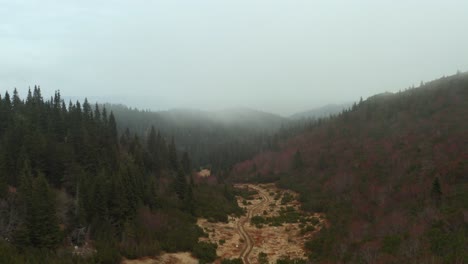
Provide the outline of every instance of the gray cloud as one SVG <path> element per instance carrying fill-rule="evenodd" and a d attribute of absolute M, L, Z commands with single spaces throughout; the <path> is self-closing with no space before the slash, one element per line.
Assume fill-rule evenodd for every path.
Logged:
<path fill-rule="evenodd" d="M 464 1 L 273 1 L 248 0 L 225 1 L 142 1 L 31 1 L 0 1 L 0 91 L 16 87 L 24 91 L 29 85 L 40 84 L 44 92 L 49 94 L 58 89 L 70 96 L 106 96 L 136 106 L 155 109 L 182 107 L 213 109 L 242 106 L 285 114 L 335 102 L 345 102 L 385 91 L 395 91 L 426 80 L 455 73 L 457 69 L 468 70 L 468 37 L 465 33 L 468 29 L 468 2 Z"/>

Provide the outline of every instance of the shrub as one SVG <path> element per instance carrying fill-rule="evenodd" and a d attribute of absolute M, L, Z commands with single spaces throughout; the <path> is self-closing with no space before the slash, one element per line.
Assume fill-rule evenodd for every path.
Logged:
<path fill-rule="evenodd" d="M 213 262 L 217 257 L 216 253 L 217 245 L 213 243 L 203 242 L 199 242 L 194 246 L 193 251 L 194 256 L 198 258 L 201 264 L 202 263 Z"/>
<path fill-rule="evenodd" d="M 236 258 L 234 259 L 223 259 L 221 263 L 222 264 L 243 264 L 243 262 L 240 258 Z"/>

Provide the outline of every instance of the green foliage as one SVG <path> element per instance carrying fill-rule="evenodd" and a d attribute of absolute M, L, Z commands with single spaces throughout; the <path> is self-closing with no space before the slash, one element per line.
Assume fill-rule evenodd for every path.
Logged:
<path fill-rule="evenodd" d="M 24 257 L 19 256 L 14 248 L 0 246 L 11 259 L 10 263 L 62 263 L 56 252 L 69 251 L 60 246 L 61 242 L 69 239 L 74 230 L 86 229 L 97 250 L 96 255 L 85 263 L 117 263 L 122 255 L 131 258 L 157 254 L 162 251 L 192 251 L 203 231 L 196 225 L 195 214 L 218 220 L 227 221 L 227 214 L 242 214 L 242 209 L 238 207 L 231 187 L 221 186 L 195 186 L 193 180 L 187 183 L 187 177 L 191 172 L 191 159 L 187 153 L 182 154 L 182 160 L 178 161 L 178 152 L 174 139 L 168 145 L 165 138 L 153 127 L 149 134 L 145 130 L 143 141 L 129 129 L 123 130 L 119 138 L 115 112 L 98 105 L 93 109 L 86 99 L 83 104 L 70 102 L 67 107 L 58 91 L 50 101 L 43 100 L 39 86 L 33 88 L 25 101 L 20 100 L 15 90 L 12 100 L 7 92 L 0 100 L 0 181 L 0 202 L 10 211 L 0 214 L 0 223 L 7 223 L 11 228 L 1 233 L 23 251 Z M 7 192 L 7 186 L 17 187 L 17 191 Z M 54 196 L 59 189 L 60 197 Z"/>
<path fill-rule="evenodd" d="M 300 222 L 301 219 L 303 219 L 303 215 L 292 207 L 289 206 L 285 208 L 281 208 L 278 216 L 269 217 L 259 216 L 253 216 L 251 219 L 251 224 L 255 225 L 257 228 L 261 228 L 263 225 L 267 224 L 273 226 L 280 226 L 284 223 L 295 223 Z"/>
<path fill-rule="evenodd" d="M 28 163 L 26 164 L 19 189 L 21 193 L 20 201 L 22 210 L 22 223 L 15 233 L 15 243 L 21 247 L 26 247 L 30 246 L 40 248 L 45 248 L 52 249 L 56 247 L 60 241 L 60 233 L 58 225 L 58 220 L 56 216 L 56 202 L 54 193 L 49 188 L 47 181 L 43 175 L 41 175 L 35 179 L 32 178 Z"/>
<path fill-rule="evenodd" d="M 269 263 L 268 259 L 268 255 L 266 253 L 262 252 L 261 251 L 258 255 L 258 263 L 261 264 L 267 264 Z"/>
<path fill-rule="evenodd" d="M 292 195 L 288 192 L 285 192 L 281 200 L 281 205 L 285 205 L 293 201 L 294 200 L 294 196 Z"/>
<path fill-rule="evenodd" d="M 211 221 L 216 221 L 227 222 L 227 215 L 232 214 L 239 216 L 243 214 L 243 210 L 238 205 L 235 199 L 234 192 L 233 188 L 226 185 L 214 185 L 200 184 L 193 188 L 195 204 L 196 204 L 195 215 L 197 216 L 206 218 Z"/>
<path fill-rule="evenodd" d="M 250 221 L 251 223 L 252 224 L 256 226 L 258 228 L 260 228 L 262 225 L 267 223 L 267 221 L 264 217 L 260 216 L 253 216 Z"/>
<path fill-rule="evenodd" d="M 213 262 L 217 257 L 216 253 L 217 245 L 213 243 L 203 242 L 199 242 L 194 246 L 193 251 L 194 256 L 198 258 L 202 264 L 203 263 Z"/>
<path fill-rule="evenodd" d="M 60 264 L 85 264 L 102 263 L 95 257 L 83 257 L 75 256 L 68 252 L 60 251 L 51 251 L 47 249 L 28 248 L 28 250 L 21 250 L 3 241 L 0 241 L 0 257 L 1 255 L 0 263 L 17 264 L 29 263 Z"/>
<path fill-rule="evenodd" d="M 235 189 L 234 190 L 234 195 L 239 196 L 246 200 L 252 200 L 254 199 L 254 195 L 257 195 L 258 193 L 258 191 L 252 189 L 244 188 L 237 188 Z"/>
<path fill-rule="evenodd" d="M 233 122 L 226 122 L 217 118 L 214 113 L 179 110 L 174 110 L 159 112 L 152 112 L 145 110 L 139 110 L 120 105 L 109 105 L 105 106 L 115 114 L 119 131 L 123 131 L 128 127 L 134 129 L 135 133 L 141 137 L 146 137 L 152 125 L 160 131 L 162 137 L 169 139 L 173 136 L 177 144 L 177 151 L 189 151 L 192 168 L 196 168 L 209 165 L 216 174 L 221 177 L 218 172 L 227 171 L 236 163 L 247 159 L 262 149 L 274 148 L 278 140 L 285 136 L 279 133 L 276 138 L 270 137 L 285 123 L 284 134 L 291 127 L 287 126 L 288 120 L 281 117 L 255 111 L 243 111 L 230 114 L 225 118 L 231 119 L 235 116 L 237 120 Z"/>
<path fill-rule="evenodd" d="M 97 241 L 95 247 L 96 245 L 96 249 L 97 253 L 94 258 L 96 259 L 97 263 L 110 264 L 117 263 L 121 260 L 121 256 L 120 253 L 117 248 L 112 242 L 108 241 Z"/>

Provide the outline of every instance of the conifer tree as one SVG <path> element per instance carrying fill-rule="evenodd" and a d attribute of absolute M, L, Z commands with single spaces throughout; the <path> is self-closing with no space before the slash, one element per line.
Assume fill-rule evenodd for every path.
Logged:
<path fill-rule="evenodd" d="M 52 190 L 51 191 L 46 179 L 41 173 L 35 180 L 33 186 L 31 216 L 28 225 L 30 239 L 33 245 L 37 247 L 53 249 L 58 245 L 60 237 L 60 233 L 58 225 L 58 220 L 56 216 L 56 205 L 55 196 Z"/>
<path fill-rule="evenodd" d="M 181 165 L 183 170 L 185 174 L 190 174 L 191 172 L 191 162 L 188 153 L 185 151 L 182 156 Z"/>
<path fill-rule="evenodd" d="M 296 152 L 293 157 L 293 169 L 297 170 L 303 168 L 304 164 L 303 163 L 302 157 L 300 152 L 299 150 L 297 151 Z"/>
<path fill-rule="evenodd" d="M 86 97 L 85 100 L 83 104 L 83 115 L 86 120 L 88 120 L 92 119 L 92 113 L 91 106 L 88 101 Z"/>
<path fill-rule="evenodd" d="M 99 107 L 100 106 L 96 103 L 95 105 L 94 116 L 95 121 L 99 123 L 100 121 L 101 123 L 101 113 Z"/>
<path fill-rule="evenodd" d="M 30 234 L 31 230 L 31 222 L 34 221 L 32 215 L 32 211 L 33 203 L 32 205 L 33 196 L 32 198 L 33 188 L 33 181 L 30 164 L 28 159 L 25 159 L 23 167 L 21 174 L 20 183 L 18 188 L 19 200 L 20 208 L 19 209 L 21 221 L 18 227 L 15 231 L 14 237 L 14 241 L 17 246 L 22 247 L 30 246 L 31 244 Z"/>
<path fill-rule="evenodd" d="M 114 115 L 112 111 L 111 112 L 109 116 L 109 120 L 108 124 L 110 136 L 112 140 L 113 143 L 117 143 L 117 136 L 118 138 L 117 131 L 117 127 Z"/>
<path fill-rule="evenodd" d="M 177 171 L 178 167 L 178 161 L 176 148 L 174 140 L 174 139 L 172 136 L 171 142 L 169 146 L 169 154 L 168 152 L 169 158 L 169 163 L 171 167 L 174 171 Z"/>
<path fill-rule="evenodd" d="M 16 88 L 15 88 L 13 93 L 12 106 L 15 110 L 16 111 L 20 108 L 22 103 L 18 95 L 18 92 Z"/>
<path fill-rule="evenodd" d="M 177 196 L 178 194 L 179 199 L 184 200 L 185 196 L 186 198 L 187 184 L 186 179 L 183 171 L 181 170 L 183 169 L 179 169 L 177 172 L 177 174 L 175 184 L 175 189 Z"/>

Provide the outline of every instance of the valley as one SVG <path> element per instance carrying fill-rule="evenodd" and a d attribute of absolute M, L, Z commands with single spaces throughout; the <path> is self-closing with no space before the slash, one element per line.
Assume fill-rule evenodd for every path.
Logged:
<path fill-rule="evenodd" d="M 236 189 L 241 190 L 240 195 L 237 196 L 237 202 L 245 211 L 245 215 L 238 217 L 229 217 L 227 223 L 219 222 L 211 222 L 203 218 L 199 218 L 197 223 L 208 236 L 200 238 L 201 241 L 217 244 L 216 254 L 219 256 L 215 263 L 221 263 L 225 259 L 235 259 L 240 258 L 244 264 L 257 263 L 265 263 L 264 260 L 273 263 L 282 258 L 299 259 L 307 260 L 307 253 L 304 248 L 304 243 L 323 227 L 328 224 L 323 214 L 310 214 L 300 210 L 300 204 L 297 200 L 298 194 L 289 190 L 280 189 L 271 184 L 235 184 Z M 166 253 L 156 258 L 144 258 L 136 260 L 124 260 L 123 264 L 163 264 L 198 263 L 188 252 L 182 253 Z"/>

